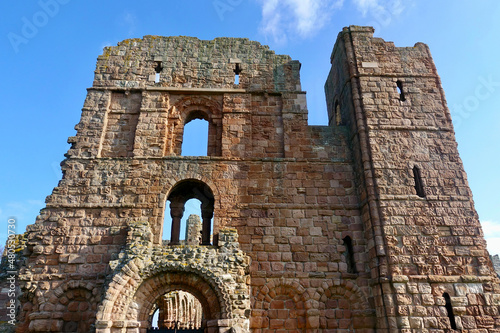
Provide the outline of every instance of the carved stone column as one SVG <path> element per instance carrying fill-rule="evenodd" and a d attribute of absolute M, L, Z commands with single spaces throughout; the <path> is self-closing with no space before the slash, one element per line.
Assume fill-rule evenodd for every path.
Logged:
<path fill-rule="evenodd" d="M 214 206 L 213 203 L 202 203 L 201 207 L 202 219 L 202 245 L 210 245 L 211 243 L 210 239 L 211 233 L 211 222 L 213 215 Z"/>
<path fill-rule="evenodd" d="M 172 245 L 179 245 L 180 231 L 181 220 L 184 212 L 184 205 L 185 203 L 181 201 L 172 201 L 170 205 L 170 212 L 172 220 L 171 233 L 171 240 L 169 244 Z"/>

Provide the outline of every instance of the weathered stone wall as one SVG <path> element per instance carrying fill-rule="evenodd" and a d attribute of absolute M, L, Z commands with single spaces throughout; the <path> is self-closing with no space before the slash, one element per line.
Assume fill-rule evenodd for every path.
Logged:
<path fill-rule="evenodd" d="M 325 84 L 330 126 L 308 126 L 305 93 L 300 89 L 299 63 L 246 39 L 220 38 L 208 42 L 186 37 L 147 37 L 121 42 L 98 58 L 94 86 L 88 90 L 76 136 L 68 138 L 72 145 L 62 166 L 64 177 L 46 201 L 47 206 L 28 231 L 27 263 L 22 271 L 24 306 L 18 331 L 145 332 L 153 305 L 167 292 L 182 289 L 198 297 L 207 317 L 204 327 L 210 332 L 227 332 L 231 327 L 240 332 L 387 332 L 391 331 L 444 332 L 450 329 L 449 307 L 454 311 L 457 329 L 499 329 L 497 279 L 491 267 L 460 159 L 440 83 L 426 45 L 403 49 L 373 37 L 371 28 L 349 27 L 340 34 L 332 55 L 332 69 Z M 181 185 L 186 200 L 197 196 L 196 191 L 210 190 L 204 207 L 213 207 L 213 245 L 164 246 L 162 236 L 167 197 Z M 208 157 L 181 157 L 184 124 L 197 117 L 209 121 Z M 412 167 L 419 166 L 426 196 L 416 195 Z M 203 220 L 210 220 L 211 209 L 205 209 Z M 187 192 L 189 184 L 205 184 Z M 405 101 L 396 88 L 401 85 Z M 235 74 L 239 74 L 239 84 L 234 84 Z M 444 293 L 452 300 L 447 305 Z"/>
<path fill-rule="evenodd" d="M 358 174 L 363 174 L 361 196 L 366 189 L 367 200 L 363 215 L 365 227 L 373 231 L 370 253 L 373 278 L 390 280 L 394 283 L 382 284 L 378 292 L 384 303 L 378 303 L 379 326 L 418 332 L 432 329 L 445 330 L 451 327 L 443 307 L 445 303 L 444 293 L 448 294 L 455 317 L 457 329 L 468 330 L 498 328 L 499 280 L 494 274 L 463 167 L 459 157 L 450 116 L 438 76 L 428 48 L 425 44 L 417 43 L 414 47 L 398 48 L 392 43 L 373 37 L 373 28 L 351 27 L 345 29 L 340 35 L 332 55 L 332 69 L 326 88 L 330 91 L 329 106 L 334 105 L 333 99 L 339 99 L 343 115 L 350 115 L 347 121 L 352 133 L 357 133 L 359 153 L 355 153 L 358 166 L 363 166 Z M 424 192 L 417 195 L 413 167 L 419 168 Z M 345 100 L 348 95 L 353 95 L 352 100 Z M 332 106 L 329 114 L 335 113 Z"/>

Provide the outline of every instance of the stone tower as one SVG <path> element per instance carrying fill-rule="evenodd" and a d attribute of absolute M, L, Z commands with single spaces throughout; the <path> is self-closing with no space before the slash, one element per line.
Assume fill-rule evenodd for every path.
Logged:
<path fill-rule="evenodd" d="M 373 36 L 373 28 L 351 26 L 340 32 L 331 57 L 332 67 L 325 86 L 330 125 L 308 126 L 305 93 L 300 86 L 300 63 L 247 39 L 223 38 L 207 41 L 186 37 L 146 37 L 127 40 L 107 49 L 98 58 L 93 86 L 88 90 L 76 136 L 68 138 L 72 145 L 62 166 L 63 178 L 46 201 L 47 206 L 27 232 L 26 259 L 20 274 L 23 305 L 18 332 L 148 332 L 154 311 L 163 310 L 165 296 L 178 291 L 190 293 L 201 303 L 203 332 L 451 332 L 499 332 L 499 279 L 493 271 L 455 141 L 451 120 L 439 79 L 427 46 L 418 42 L 414 47 L 400 48 Z M 202 119 L 209 123 L 207 157 L 182 156 L 183 127 L 192 119 Z M 186 201 L 195 198 L 201 202 L 201 244 L 179 245 L 180 224 Z M 162 246 L 162 228 L 170 228 L 172 237 Z M 172 225 L 163 226 L 164 214 L 171 214 Z"/>

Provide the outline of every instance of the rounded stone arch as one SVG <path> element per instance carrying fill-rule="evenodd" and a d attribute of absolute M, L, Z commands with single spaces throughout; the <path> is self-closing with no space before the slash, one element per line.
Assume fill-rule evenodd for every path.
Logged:
<path fill-rule="evenodd" d="M 209 320 L 233 319 L 230 290 L 227 290 L 225 281 L 203 266 L 185 266 L 182 262 L 168 261 L 157 263 L 152 263 L 147 267 L 142 266 L 140 259 L 134 259 L 121 268 L 120 272 L 116 274 L 105 293 L 103 301 L 96 316 L 98 328 L 102 328 L 101 332 L 111 332 L 113 327 L 121 327 L 124 323 L 130 327 L 148 328 L 150 324 L 150 316 L 155 308 L 155 304 L 161 296 L 173 290 L 182 290 L 192 293 L 200 302 Z"/>
<path fill-rule="evenodd" d="M 180 171 L 166 180 L 167 184 L 163 187 L 162 194 L 159 201 L 160 205 L 159 207 L 163 214 L 168 214 L 167 203 L 170 199 L 170 209 L 172 209 L 172 197 L 175 192 L 190 184 L 196 189 L 206 196 L 210 201 L 206 203 L 209 209 L 206 218 L 211 219 L 211 223 L 213 226 L 213 232 L 214 236 L 218 233 L 219 227 L 217 223 L 217 216 L 216 212 L 221 212 L 221 196 L 219 187 L 210 179 L 204 176 L 202 170 L 191 170 L 184 172 Z M 162 232 L 163 228 L 168 226 L 163 225 L 164 215 L 158 217 L 156 225 L 153 222 L 152 226 L 154 237 L 154 243 L 160 244 L 161 242 Z M 181 200 L 182 207 L 186 201 L 194 197 L 204 204 L 203 200 L 195 195 L 190 196 L 188 192 L 188 196 Z M 190 193 L 194 195 L 198 193 Z"/>
<path fill-rule="evenodd" d="M 54 308 L 58 309 L 65 308 L 66 310 L 60 318 L 51 319 L 52 327 L 57 327 L 62 332 L 89 332 L 95 321 L 97 308 L 101 298 L 101 288 L 96 287 L 93 283 L 89 282 L 75 280 L 64 283 L 53 290 L 48 298 L 44 302 L 39 305 L 40 312 L 49 311 Z"/>
<path fill-rule="evenodd" d="M 214 118 L 221 117 L 222 113 L 222 108 L 221 104 L 217 101 L 206 97 L 200 96 L 187 96 L 177 101 L 174 105 L 178 111 L 182 120 L 185 121 L 188 116 L 188 114 L 194 110 L 200 110 L 205 112 L 210 119 Z"/>
<path fill-rule="evenodd" d="M 212 287 L 214 286 L 198 275 L 193 273 L 171 272 L 165 272 L 144 280 L 134 296 L 133 304 L 142 305 L 137 307 L 137 320 L 142 327 L 149 325 L 151 316 L 156 308 L 156 305 L 161 297 L 169 292 L 179 290 L 187 292 L 193 295 L 202 305 L 204 320 L 208 321 L 210 320 L 227 319 L 228 315 L 227 306 L 224 301 L 221 307 L 220 301 L 225 298 Z"/>
<path fill-rule="evenodd" d="M 371 307 L 364 293 L 354 282 L 343 280 L 339 281 L 329 280 L 322 283 L 313 296 L 315 308 L 317 305 L 319 312 L 319 325 L 321 329 L 362 329 L 375 328 L 375 311 Z"/>
<path fill-rule="evenodd" d="M 194 119 L 202 119 L 207 121 L 209 126 L 208 133 L 208 139 L 207 156 L 222 156 L 222 107 L 220 103 L 207 97 L 197 96 L 189 96 L 183 98 L 175 103 L 173 108 L 179 116 L 180 121 L 174 124 L 172 140 L 173 140 L 173 154 L 176 156 L 181 156 L 184 130 L 184 126 L 190 121 Z"/>
<path fill-rule="evenodd" d="M 264 329 L 269 332 L 275 332 L 272 330 L 277 330 L 284 329 L 296 332 L 305 332 L 308 327 L 306 312 L 306 304 L 309 298 L 305 288 L 296 280 L 292 279 L 271 280 L 265 285 L 255 291 L 252 301 L 252 318 L 251 327 L 255 329 Z"/>

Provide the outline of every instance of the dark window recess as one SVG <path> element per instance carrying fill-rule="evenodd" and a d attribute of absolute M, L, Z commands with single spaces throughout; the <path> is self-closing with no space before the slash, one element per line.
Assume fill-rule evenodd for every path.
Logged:
<path fill-rule="evenodd" d="M 160 80 L 160 74 L 163 68 L 162 66 L 162 62 L 161 61 L 157 61 L 159 62 L 156 62 L 155 73 L 155 83 L 158 83 Z"/>
<path fill-rule="evenodd" d="M 344 245 L 346 248 L 345 256 L 346 258 L 347 269 L 348 273 L 357 273 L 356 267 L 354 259 L 354 254 L 352 242 L 351 238 L 349 236 L 345 236 L 347 237 L 343 238 Z"/>
<path fill-rule="evenodd" d="M 239 63 L 236 63 L 234 71 L 235 75 L 235 79 L 234 83 L 235 85 L 239 85 L 239 76 L 241 72 L 242 71 Z"/>
<path fill-rule="evenodd" d="M 449 317 L 451 329 L 455 330 L 458 328 L 457 327 L 454 314 L 453 312 L 453 308 L 451 304 L 451 300 L 449 295 L 448 293 L 444 293 L 443 296 L 445 300 L 445 306 L 447 313 L 448 319 Z"/>
<path fill-rule="evenodd" d="M 413 169 L 413 173 L 415 185 L 416 194 L 420 197 L 424 198 L 426 196 L 422 179 L 421 175 L 420 170 L 417 166 L 414 166 Z"/>
<path fill-rule="evenodd" d="M 406 100 L 403 88 L 403 84 L 402 82 L 398 80 L 396 83 L 397 83 L 397 88 L 398 92 L 400 95 L 400 101 L 404 101 Z"/>

